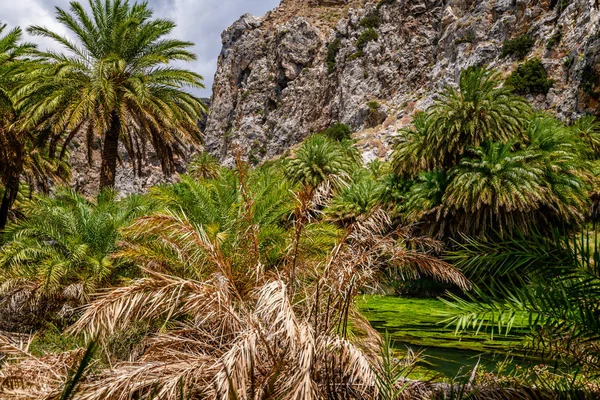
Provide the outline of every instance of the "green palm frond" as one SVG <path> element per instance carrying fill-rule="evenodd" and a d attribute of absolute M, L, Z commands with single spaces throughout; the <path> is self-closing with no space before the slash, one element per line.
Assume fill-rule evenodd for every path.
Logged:
<path fill-rule="evenodd" d="M 574 133 L 580 136 L 596 158 L 600 158 L 600 122 L 593 116 L 585 116 L 578 119 L 572 127 Z"/>
<path fill-rule="evenodd" d="M 198 279 L 205 278 L 218 271 L 226 275 L 235 274 L 246 275 L 248 263 L 256 267 L 247 257 L 254 258 L 267 269 L 275 267 L 282 262 L 288 245 L 286 225 L 293 208 L 293 200 L 288 183 L 282 176 L 259 170 L 252 172 L 245 183 L 249 198 L 244 198 L 239 177 L 235 172 L 223 170 L 217 179 L 198 181 L 190 177 L 184 177 L 181 183 L 154 188 L 150 194 L 161 204 L 162 210 L 137 220 L 123 231 L 125 238 L 122 249 L 118 254 L 150 270 Z"/>
<path fill-rule="evenodd" d="M 518 230 L 529 231 L 536 222 L 535 212 L 545 200 L 547 189 L 543 186 L 544 178 L 544 171 L 531 162 L 531 156 L 524 153 L 512 153 L 510 144 L 488 143 L 482 148 L 472 150 L 476 158 L 465 158 L 450 172 L 451 180 L 444 195 L 443 204 L 453 212 L 465 216 L 456 221 L 459 230 L 468 234 L 484 234 L 491 229 L 501 234 Z"/>
<path fill-rule="evenodd" d="M 315 189 L 325 183 L 330 182 L 338 183 L 342 180 L 347 180 L 351 171 L 354 166 L 354 159 L 348 155 L 348 150 L 340 144 L 322 135 L 314 135 L 305 141 L 301 148 L 297 151 L 293 158 L 289 160 L 286 166 L 286 177 L 294 184 L 301 184 L 306 187 Z"/>
<path fill-rule="evenodd" d="M 188 170 L 190 175 L 198 179 L 215 179 L 219 176 L 221 168 L 216 158 L 205 152 L 202 152 L 191 161 L 188 165 Z"/>
<path fill-rule="evenodd" d="M 196 57 L 188 50 L 193 44 L 168 37 L 176 26 L 172 21 L 153 18 L 152 12 L 146 3 L 132 4 L 118 0 L 89 0 L 90 12 L 77 2 L 72 2 L 68 11 L 57 7 L 57 19 L 71 34 L 73 40 L 40 26 L 31 26 L 28 33 L 49 39 L 62 46 L 63 52 L 37 51 L 32 54 L 41 62 L 36 69 L 28 72 L 18 91 L 18 106 L 26 111 L 28 117 L 25 126 L 29 127 L 41 124 L 52 129 L 55 136 L 52 140 L 57 142 L 64 131 L 69 132 L 69 140 L 78 135 L 84 135 L 89 142 L 98 136 L 108 141 L 109 130 L 116 130 L 118 140 L 128 152 L 136 172 L 141 171 L 141 157 L 147 145 L 153 146 L 165 172 L 174 172 L 174 156 L 181 155 L 186 142 L 201 140 L 197 122 L 206 108 L 200 99 L 191 94 L 191 90 L 203 87 L 201 76 L 191 71 L 171 66 L 174 61 L 192 61 Z M 116 160 L 115 148 L 104 147 L 103 161 Z"/>
<path fill-rule="evenodd" d="M 118 230 L 133 219 L 150 211 L 153 204 L 136 195 L 117 202 L 115 193 L 102 193 L 94 203 L 71 191 L 63 190 L 57 193 L 54 198 L 40 197 L 22 205 L 27 218 L 9 226 L 6 231 L 6 242 L 0 250 L 0 282 L 27 280 L 29 284 L 36 288 L 43 297 L 73 301 L 77 304 L 87 301 L 89 295 L 99 288 L 117 282 L 115 273 L 124 263 L 111 257 L 116 248 L 120 236 Z M 72 292 L 68 289 L 80 284 L 83 290 Z"/>
<path fill-rule="evenodd" d="M 448 320 L 460 330 L 468 328 L 480 329 L 484 326 L 493 326 L 500 332 L 509 332 L 517 316 L 527 319 L 533 334 L 535 349 L 550 352 L 554 355 L 596 371 L 600 364 L 597 351 L 600 341 L 600 309 L 597 304 L 600 297 L 600 238 L 597 232 L 565 233 L 557 231 L 550 238 L 540 232 L 528 238 L 516 238 L 502 242 L 486 241 L 471 239 L 452 254 L 451 259 L 475 278 L 479 285 L 470 293 L 463 296 L 450 295 L 448 303 L 456 309 L 456 314 Z"/>
<path fill-rule="evenodd" d="M 343 188 L 339 194 L 333 197 L 331 202 L 324 213 L 333 221 L 345 225 L 355 222 L 362 216 L 369 215 L 374 208 L 381 204 L 381 198 L 382 186 L 363 170 L 355 173 L 352 181 L 347 187 Z"/>
<path fill-rule="evenodd" d="M 449 167 L 455 165 L 462 156 L 466 154 L 469 148 L 482 146 L 485 141 L 506 143 L 522 137 L 527 119 L 531 112 L 530 107 L 526 100 L 512 94 L 510 89 L 502 86 L 502 81 L 498 73 L 480 68 L 470 68 L 462 72 L 458 88 L 446 87 L 442 92 L 439 98 L 429 111 L 430 125 L 427 137 L 427 154 L 436 167 Z"/>
<path fill-rule="evenodd" d="M 432 119 L 424 112 L 419 112 L 414 115 L 413 120 L 412 128 L 404 129 L 400 131 L 403 139 L 397 144 L 393 152 L 391 166 L 393 171 L 400 176 L 406 176 L 413 177 L 417 176 L 420 172 L 429 170 L 435 164 L 431 162 L 428 152 L 429 144 L 428 139 L 432 125 Z"/>

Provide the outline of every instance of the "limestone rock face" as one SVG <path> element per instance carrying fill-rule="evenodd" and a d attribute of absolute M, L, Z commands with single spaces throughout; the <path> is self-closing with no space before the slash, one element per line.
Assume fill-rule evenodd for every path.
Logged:
<path fill-rule="evenodd" d="M 561 0 L 283 0 L 279 7 L 261 18 L 244 15 L 222 34 L 223 46 L 214 83 L 211 109 L 205 133 L 205 148 L 226 163 L 231 163 L 233 148 L 241 148 L 251 162 L 257 163 L 283 153 L 311 133 L 325 128 L 335 122 L 342 122 L 351 126 L 368 159 L 385 158 L 389 153 L 398 128 L 409 124 L 414 111 L 427 109 L 442 86 L 455 84 L 462 69 L 474 65 L 488 65 L 504 74 L 510 73 L 520 62 L 514 58 L 501 57 L 503 41 L 527 34 L 536 42 L 528 58 L 539 57 L 555 83 L 548 95 L 530 98 L 537 108 L 551 112 L 566 120 L 597 110 L 600 56 L 600 11 L 596 0 L 569 0 L 565 9 Z M 364 17 L 377 15 L 376 33 L 378 37 L 359 48 L 359 38 L 369 27 Z M 549 47 L 548 43 L 552 37 L 560 39 L 557 44 Z"/>

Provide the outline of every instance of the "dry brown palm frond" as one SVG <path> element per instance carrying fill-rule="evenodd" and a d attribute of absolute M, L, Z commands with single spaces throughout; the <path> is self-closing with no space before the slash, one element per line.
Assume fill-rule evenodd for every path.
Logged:
<path fill-rule="evenodd" d="M 84 385 L 80 398 L 85 400 L 116 399 L 128 399 L 132 395 L 148 398 L 153 393 L 159 399 L 177 399 L 180 393 L 196 396 L 203 395 L 209 398 L 228 398 L 234 394 L 241 399 L 277 398 L 284 400 L 324 399 L 333 390 L 339 393 L 354 394 L 348 398 L 365 399 L 374 392 L 374 376 L 370 367 L 371 359 L 362 346 L 357 346 L 333 333 L 325 332 L 317 336 L 312 326 L 297 312 L 289 297 L 286 285 L 280 279 L 260 286 L 252 296 L 256 301 L 250 311 L 240 314 L 240 324 L 231 328 L 230 335 L 211 336 L 204 322 L 192 323 L 167 334 L 160 334 L 153 339 L 144 356 L 137 363 L 124 363 Z M 328 382 L 336 382 L 333 387 Z"/>
<path fill-rule="evenodd" d="M 349 341 L 336 336 L 323 336 L 318 338 L 317 343 L 317 354 L 319 358 L 319 364 L 322 368 L 326 366 L 327 370 L 321 370 L 321 373 L 325 375 L 320 388 L 322 394 L 332 390 L 331 385 L 337 388 L 335 394 L 345 393 L 349 390 L 355 393 L 355 397 L 350 398 L 376 398 L 376 379 L 371 366 L 371 361 L 360 348 L 356 346 Z"/>
<path fill-rule="evenodd" d="M 5 279 L 0 286 L 0 306 L 10 313 L 17 313 L 23 310 L 34 309 L 38 308 L 42 300 L 43 296 L 41 288 L 37 285 L 24 279 Z"/>
<path fill-rule="evenodd" d="M 152 239 L 160 242 L 177 254 L 178 258 L 184 262 L 195 266 L 199 268 L 204 265 L 209 268 L 208 274 L 212 273 L 216 267 L 226 277 L 231 278 L 231 267 L 221 251 L 218 240 L 212 241 L 206 233 L 203 227 L 192 224 L 185 215 L 179 215 L 173 212 L 168 211 L 161 214 L 156 214 L 146 217 L 140 218 L 123 232 L 126 238 L 134 243 L 140 240 Z M 134 252 L 138 248 L 133 246 L 121 253 L 117 253 L 116 256 L 125 256 L 152 264 L 152 260 L 147 258 L 147 254 Z"/>
<path fill-rule="evenodd" d="M 267 324 L 270 328 L 271 332 L 292 339 L 298 336 L 298 323 L 291 303 L 286 290 L 286 286 L 282 281 L 278 280 L 266 284 L 257 291 L 257 305 L 254 312 L 257 317 L 263 324 Z"/>
<path fill-rule="evenodd" d="M 81 400 L 128 400 L 133 397 L 143 399 L 179 399 L 183 392 L 185 398 L 191 398 L 202 394 L 201 388 L 206 387 L 208 378 L 214 374 L 211 368 L 210 359 L 201 355 L 181 354 L 180 358 L 171 357 L 164 361 L 147 361 L 136 363 L 123 364 L 101 376 L 96 377 L 93 381 L 82 386 L 80 393 L 77 398 Z"/>
<path fill-rule="evenodd" d="M 219 237 L 192 223 L 183 214 L 163 213 L 140 219 L 124 232 L 127 243 L 121 253 L 145 266 L 147 277 L 101 295 L 85 308 L 81 319 L 72 327 L 72 331 L 103 337 L 125 329 L 136 320 L 171 321 L 146 342 L 145 353 L 134 362 L 120 364 L 83 385 L 81 398 L 87 400 L 145 398 L 177 399 L 179 395 L 248 399 L 276 398 L 286 400 L 340 398 L 373 400 L 377 398 L 377 385 L 373 367 L 376 363 L 380 338 L 357 311 L 354 299 L 363 287 L 375 281 L 383 270 L 393 263 L 408 278 L 430 275 L 466 288 L 467 283 L 461 273 L 434 257 L 437 242 L 412 239 L 409 228 L 391 229 L 390 217 L 381 208 L 359 219 L 345 230 L 326 231 L 336 239 L 319 243 L 319 235 L 311 231 L 315 195 L 300 199 L 287 257 L 281 261 L 279 270 L 262 271 L 255 239 L 260 228 L 252 223 L 251 200 L 241 218 L 247 222 L 237 236 L 226 242 L 238 246 L 238 252 L 221 252 Z M 168 276 L 161 273 L 187 267 L 196 268 L 199 281 Z M 158 259 L 142 243 L 154 239 L 166 256 Z M 313 247 L 320 246 L 318 252 L 305 254 L 303 246 L 313 240 Z M 321 199 L 328 196 L 324 185 Z M 288 273 L 297 267 L 299 274 Z"/>
<path fill-rule="evenodd" d="M 19 335 L 16 337 L 13 335 L 4 334 L 0 333 L 0 353 L 4 356 L 8 356 L 13 358 L 11 359 L 16 359 L 25 358 L 23 359 L 36 358 L 29 353 L 29 347 L 34 337 L 29 336 L 25 342 L 23 335 Z"/>
<path fill-rule="evenodd" d="M 470 289 L 470 281 L 454 266 L 430 254 L 431 250 L 439 250 L 438 242 L 434 240 L 414 240 L 410 234 L 410 228 L 401 227 L 389 232 L 389 218 L 384 210 L 377 210 L 363 221 L 356 222 L 348 235 L 348 244 L 346 252 L 346 258 L 353 252 L 356 254 L 351 257 L 353 263 L 366 269 L 390 265 L 396 268 L 401 277 L 405 279 L 417 279 L 424 275 L 443 282 L 454 284 L 463 289 Z M 418 248 L 413 250 L 408 245 Z"/>
<path fill-rule="evenodd" d="M 90 337 L 110 335 L 129 326 L 133 321 L 148 319 L 155 319 L 162 316 L 169 318 L 188 314 L 193 316 L 198 322 L 219 319 L 219 324 L 239 324 L 236 315 L 231 309 L 230 297 L 226 287 L 219 283 L 218 277 L 210 281 L 204 283 L 156 274 L 151 278 L 145 278 L 136 281 L 129 286 L 118 288 L 103 295 L 86 307 L 82 316 L 71 328 L 71 332 L 83 332 Z"/>
<path fill-rule="evenodd" d="M 232 398 L 233 394 L 248 393 L 253 385 L 255 369 L 258 365 L 259 360 L 258 351 L 259 340 L 258 333 L 254 330 L 250 330 L 239 334 L 236 342 L 222 357 L 215 361 L 215 366 L 218 370 L 212 385 L 214 388 L 214 398 L 222 398 L 227 399 Z"/>

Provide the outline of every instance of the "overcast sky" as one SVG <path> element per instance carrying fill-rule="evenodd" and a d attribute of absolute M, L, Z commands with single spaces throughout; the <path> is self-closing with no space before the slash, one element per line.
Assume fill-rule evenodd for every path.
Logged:
<path fill-rule="evenodd" d="M 148 0 L 149 4 L 155 11 L 155 16 L 163 18 L 168 17 L 178 24 L 173 36 L 179 39 L 190 41 L 196 43 L 195 50 L 199 60 L 187 67 L 204 75 L 206 88 L 200 95 L 204 97 L 210 96 L 217 60 L 221 47 L 220 33 L 246 12 L 257 16 L 262 15 L 279 4 L 280 0 Z M 65 30 L 55 21 L 55 7 L 68 8 L 70 0 L 0 0 L 0 21 L 8 24 L 10 28 L 20 26 L 24 29 L 30 25 L 42 25 L 64 34 Z M 38 43 L 43 49 L 55 45 L 53 43 L 36 38 L 27 38 L 31 41 Z M 79 0 L 85 4 L 89 0 Z"/>

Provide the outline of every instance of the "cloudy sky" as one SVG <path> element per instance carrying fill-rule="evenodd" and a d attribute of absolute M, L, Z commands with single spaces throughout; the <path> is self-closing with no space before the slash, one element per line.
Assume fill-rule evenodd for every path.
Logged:
<path fill-rule="evenodd" d="M 279 4 L 279 0 L 148 0 L 150 5 L 155 11 L 155 16 L 169 18 L 177 22 L 177 28 L 173 35 L 179 39 L 187 40 L 196 43 L 195 51 L 199 59 L 189 68 L 204 75 L 206 88 L 200 95 L 207 97 L 210 95 L 217 60 L 221 47 L 220 35 L 223 30 L 245 13 L 250 13 L 254 15 L 262 15 Z M 70 0 L 0 0 L 0 21 L 7 24 L 11 27 L 20 26 L 24 28 L 32 24 L 45 26 L 64 34 L 65 30 L 54 20 L 55 6 L 67 8 Z M 53 43 L 35 38 L 28 38 L 44 48 L 54 46 Z M 85 3 L 89 0 L 78 0 Z"/>

